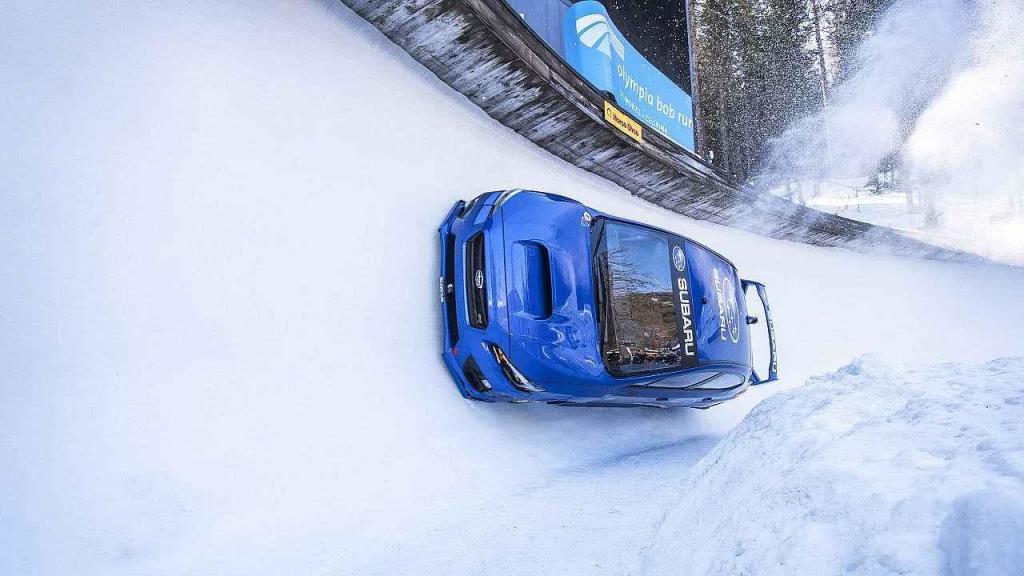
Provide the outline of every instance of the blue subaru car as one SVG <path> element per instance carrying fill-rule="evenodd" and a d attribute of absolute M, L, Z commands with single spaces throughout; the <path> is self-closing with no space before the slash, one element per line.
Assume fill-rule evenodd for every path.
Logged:
<path fill-rule="evenodd" d="M 443 358 L 464 397 L 485 401 L 535 401 L 567 405 L 606 406 L 709 407 L 741 394 L 750 385 L 771 381 L 777 377 L 774 331 L 763 284 L 740 279 L 732 262 L 698 242 L 663 230 L 607 215 L 563 196 L 524 190 L 486 192 L 468 203 L 457 201 L 440 227 L 440 306 L 444 330 Z M 750 325 L 760 321 L 748 313 L 745 294 L 752 289 L 759 296 L 767 327 L 769 351 L 768 366 L 763 378 L 753 368 Z"/>

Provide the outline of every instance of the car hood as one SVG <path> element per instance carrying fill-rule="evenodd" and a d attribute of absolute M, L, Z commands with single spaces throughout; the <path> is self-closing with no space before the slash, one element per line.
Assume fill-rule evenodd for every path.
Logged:
<path fill-rule="evenodd" d="M 590 226 L 592 212 L 579 203 L 553 195 L 522 192 L 504 201 L 501 208 L 503 223 L 510 356 L 520 370 L 534 380 L 592 378 L 602 372 L 594 313 L 594 284 L 591 274 Z"/>

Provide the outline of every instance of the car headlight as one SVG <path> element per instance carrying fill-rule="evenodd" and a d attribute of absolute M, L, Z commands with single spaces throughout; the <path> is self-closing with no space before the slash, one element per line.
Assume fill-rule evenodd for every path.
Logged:
<path fill-rule="evenodd" d="M 511 362 L 505 354 L 498 346 L 492 344 L 491 348 L 497 362 L 507 380 L 517 389 L 524 392 L 543 392 L 544 390 L 531 383 Z"/>

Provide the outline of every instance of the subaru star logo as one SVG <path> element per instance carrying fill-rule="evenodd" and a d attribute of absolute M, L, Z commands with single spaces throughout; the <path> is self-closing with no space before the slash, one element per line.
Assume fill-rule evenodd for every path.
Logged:
<path fill-rule="evenodd" d="M 674 246 L 672 252 L 672 261 L 674 266 L 679 272 L 683 272 L 686 266 L 686 262 L 685 255 L 683 249 L 679 246 Z"/>
<path fill-rule="evenodd" d="M 611 59 L 611 49 L 615 49 L 619 58 L 624 58 L 624 46 L 611 29 L 607 18 L 601 14 L 587 14 L 576 20 L 575 25 L 580 42 L 588 48 L 593 48 Z"/>
<path fill-rule="evenodd" d="M 475 270 L 474 279 L 474 284 L 477 289 L 482 289 L 484 284 L 484 276 L 482 270 Z"/>

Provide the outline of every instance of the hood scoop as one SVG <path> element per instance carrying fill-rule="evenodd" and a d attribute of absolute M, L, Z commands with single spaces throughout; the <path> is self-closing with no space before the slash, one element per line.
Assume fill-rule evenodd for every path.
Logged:
<path fill-rule="evenodd" d="M 550 318 L 553 309 L 552 270 L 549 251 L 543 244 L 533 241 L 517 241 L 512 248 L 512 283 L 513 289 L 521 299 L 522 312 L 538 320 Z"/>

